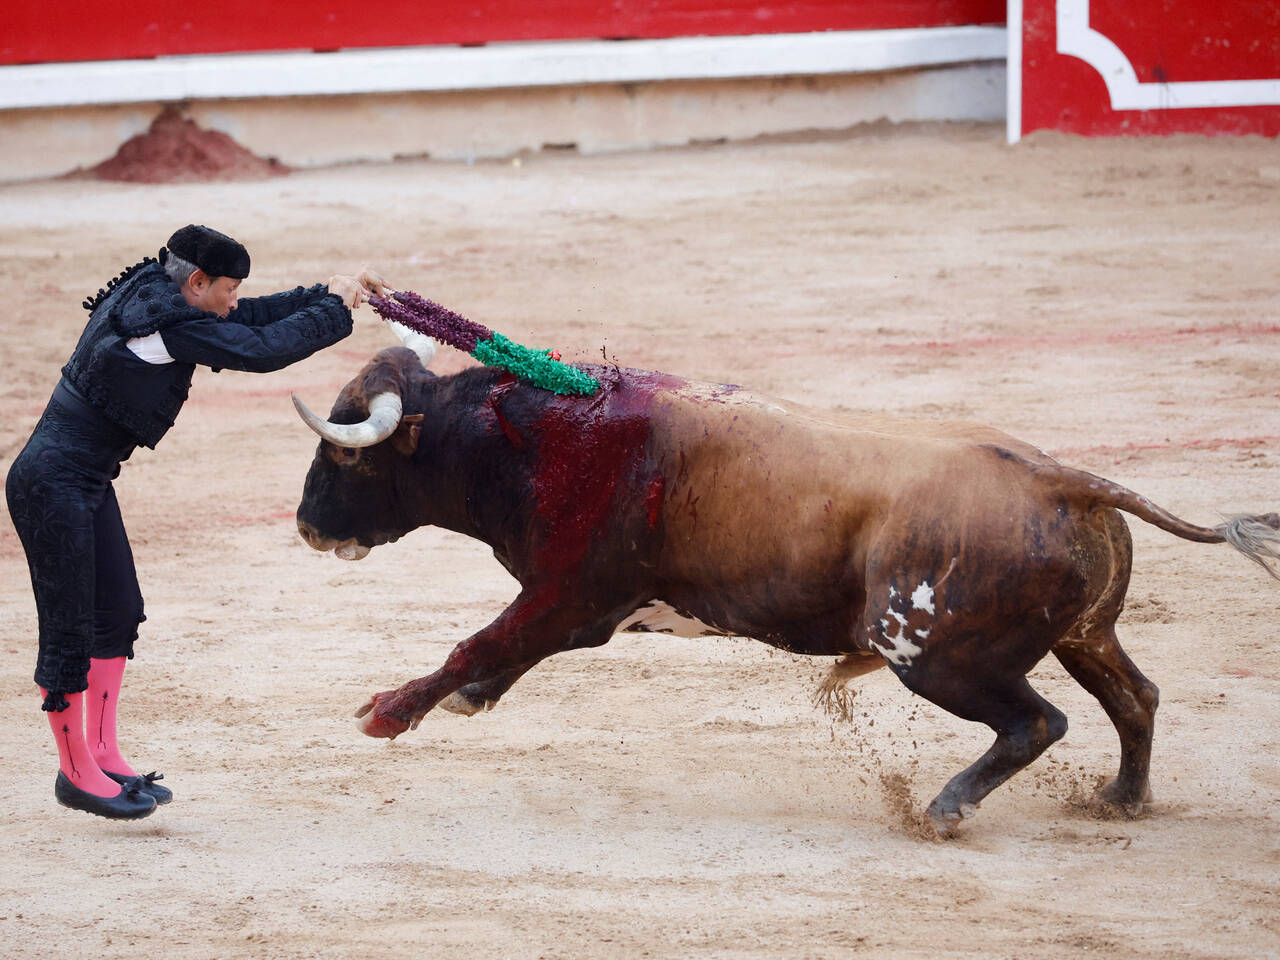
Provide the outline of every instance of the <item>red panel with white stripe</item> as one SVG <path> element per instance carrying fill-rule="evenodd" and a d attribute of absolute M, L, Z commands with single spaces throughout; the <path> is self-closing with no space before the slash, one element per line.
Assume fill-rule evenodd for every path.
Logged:
<path fill-rule="evenodd" d="M 309 50 L 564 39 L 618 39 L 708 35 L 736 35 L 1004 23 L 1004 0 L 644 0 L 471 0 L 425 4 L 422 0 L 282 0 L 223 0 L 208 4 L 175 3 L 170 0 L 138 0 L 128 4 L 74 0 L 51 7 L 40 0 L 7 0 L 0 10 L 0 64 L 147 58 L 155 56 L 279 50 Z"/>
<path fill-rule="evenodd" d="M 1020 83 L 1021 116 L 1011 119 L 1011 138 L 1042 128 L 1095 136 L 1180 133 L 1280 135 L 1280 0 L 1024 0 L 1011 5 L 1011 30 L 1019 30 L 1022 46 L 1020 61 L 1011 65 L 1010 83 Z"/>

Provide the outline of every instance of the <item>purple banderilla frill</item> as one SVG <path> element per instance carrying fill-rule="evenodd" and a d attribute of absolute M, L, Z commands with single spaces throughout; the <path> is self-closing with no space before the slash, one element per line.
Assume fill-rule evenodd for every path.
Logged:
<path fill-rule="evenodd" d="M 396 291 L 391 298 L 370 297 L 369 302 L 384 319 L 398 322 L 409 328 L 442 341 L 469 354 L 474 353 L 478 342 L 492 338 L 492 331 L 482 325 L 469 320 L 437 303 L 430 301 L 411 291 Z"/>

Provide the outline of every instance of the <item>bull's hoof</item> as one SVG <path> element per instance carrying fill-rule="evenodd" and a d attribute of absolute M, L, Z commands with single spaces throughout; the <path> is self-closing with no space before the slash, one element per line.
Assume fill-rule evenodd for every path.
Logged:
<path fill-rule="evenodd" d="M 468 698 L 459 691 L 455 691 L 438 704 L 440 708 L 462 716 L 472 716 L 478 713 L 492 710 L 497 701 L 487 700 L 476 702 Z"/>
<path fill-rule="evenodd" d="M 410 723 L 395 716 L 382 708 L 381 702 L 388 694 L 375 694 L 356 711 L 357 727 L 361 732 L 370 737 L 392 739 L 410 729 Z"/>
<path fill-rule="evenodd" d="M 977 811 L 977 806 L 973 804 L 963 803 L 954 809 L 950 808 L 945 809 L 935 801 L 928 807 L 927 814 L 930 823 L 941 838 L 949 838 L 955 836 L 961 823 L 973 817 Z"/>
<path fill-rule="evenodd" d="M 1118 779 L 1112 779 L 1098 788 L 1093 796 L 1094 803 L 1104 812 L 1131 819 L 1140 817 L 1143 813 L 1146 805 L 1152 801 L 1153 796 L 1148 784 L 1138 791 L 1121 785 Z"/>

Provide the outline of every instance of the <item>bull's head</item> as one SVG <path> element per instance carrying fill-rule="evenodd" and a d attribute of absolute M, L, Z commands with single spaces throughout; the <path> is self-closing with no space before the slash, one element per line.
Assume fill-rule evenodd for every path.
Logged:
<path fill-rule="evenodd" d="M 392 322 L 391 326 L 409 350 L 394 348 L 381 351 L 341 392 L 327 420 L 316 415 L 294 394 L 292 400 L 302 419 L 322 440 L 307 476 L 297 515 L 299 533 L 310 546 L 320 551 L 334 550 L 337 556 L 351 560 L 364 558 L 373 546 L 393 541 L 418 525 L 404 513 L 396 492 L 407 485 L 404 476 L 418 445 L 423 413 L 404 414 L 405 399 L 414 381 L 433 376 L 424 369 L 434 354 L 435 344 L 431 339 Z"/>

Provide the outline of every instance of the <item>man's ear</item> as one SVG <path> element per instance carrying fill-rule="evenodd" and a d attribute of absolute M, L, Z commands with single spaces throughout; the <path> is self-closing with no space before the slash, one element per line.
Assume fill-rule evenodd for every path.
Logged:
<path fill-rule="evenodd" d="M 211 283 L 211 279 L 207 273 L 197 266 L 188 279 L 187 283 L 194 292 L 200 293 Z"/>
<path fill-rule="evenodd" d="M 392 437 L 392 443 L 395 450 L 404 456 L 411 456 L 417 449 L 420 437 L 421 425 L 424 417 L 422 413 L 404 415 Z"/>

